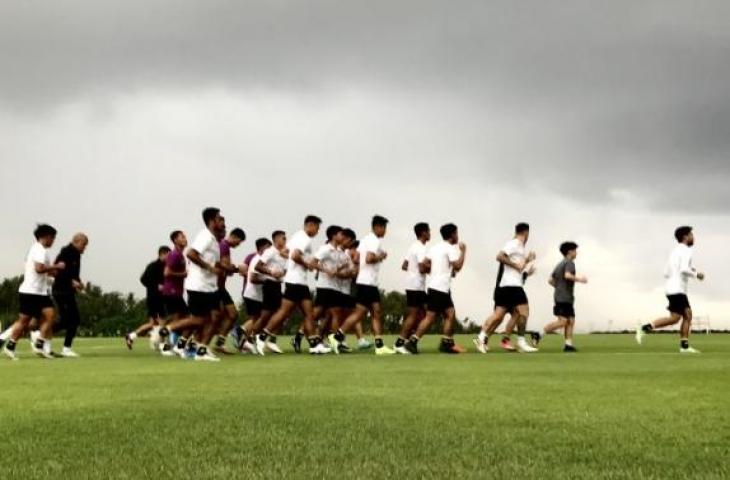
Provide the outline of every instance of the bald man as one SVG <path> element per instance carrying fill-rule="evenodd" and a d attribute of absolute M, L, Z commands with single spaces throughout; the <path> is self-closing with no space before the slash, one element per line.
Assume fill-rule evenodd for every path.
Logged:
<path fill-rule="evenodd" d="M 71 243 L 60 250 L 55 263 L 63 263 L 67 266 L 56 275 L 52 290 L 53 296 L 58 308 L 59 318 L 57 329 L 66 331 L 63 349 L 60 356 L 68 358 L 75 358 L 79 356 L 71 348 L 80 323 L 80 316 L 76 300 L 76 293 L 84 290 L 84 285 L 80 278 L 81 256 L 85 251 L 88 245 L 88 237 L 83 233 L 78 233 L 73 236 Z"/>

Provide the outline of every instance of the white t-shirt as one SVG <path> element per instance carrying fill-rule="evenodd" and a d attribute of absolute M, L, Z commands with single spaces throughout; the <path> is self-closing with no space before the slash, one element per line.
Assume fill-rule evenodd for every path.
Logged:
<path fill-rule="evenodd" d="M 419 264 L 423 263 L 426 256 L 427 249 L 425 244 L 420 241 L 416 241 L 410 247 L 405 257 L 405 260 L 408 264 L 406 278 L 406 291 L 424 291 L 426 287 L 426 275 L 421 273 Z"/>
<path fill-rule="evenodd" d="M 312 240 L 305 231 L 300 230 L 290 238 L 286 246 L 289 250 L 289 258 L 287 264 L 287 271 L 284 279 L 285 283 L 304 285 L 308 285 L 307 274 L 307 270 L 301 265 L 292 260 L 295 251 L 300 251 L 303 259 L 307 261 L 311 258 L 312 252 Z"/>
<path fill-rule="evenodd" d="M 379 274 L 381 262 L 370 264 L 367 263 L 367 253 L 381 254 L 383 251 L 381 247 L 381 239 L 377 237 L 374 233 L 370 233 L 361 240 L 358 250 L 360 254 L 360 268 L 356 283 L 362 285 L 375 286 L 379 286 Z"/>
<path fill-rule="evenodd" d="M 340 254 L 341 251 L 331 244 L 330 243 L 326 243 L 319 248 L 315 255 L 315 257 L 319 262 L 322 267 L 328 270 L 333 270 L 337 271 L 341 268 L 343 259 Z M 338 290 L 339 286 L 339 279 L 335 276 L 330 276 L 329 274 L 319 271 L 316 286 L 321 289 L 325 289 Z"/>
<path fill-rule="evenodd" d="M 349 296 L 352 292 L 353 278 L 340 278 L 338 286 L 339 291 Z M 350 249 L 345 251 L 340 251 L 341 256 L 343 264 L 348 271 L 355 267 L 355 263 L 354 263 L 350 254 Z"/>
<path fill-rule="evenodd" d="M 687 294 L 689 278 L 696 278 L 696 274 L 692 266 L 692 260 L 693 252 L 692 248 L 680 243 L 672 250 L 665 268 L 665 291 L 667 295 Z"/>
<path fill-rule="evenodd" d="M 255 275 L 263 276 L 256 271 L 256 266 L 262 261 L 262 257 L 257 254 L 251 259 L 248 270 L 247 276 L 247 280 L 243 295 L 246 298 L 260 302 L 263 302 L 263 283 L 254 283 L 253 280 Z"/>
<path fill-rule="evenodd" d="M 283 257 L 277 247 L 271 246 L 262 253 L 260 263 L 264 265 L 268 268 L 274 271 L 287 272 L 287 258 Z M 267 280 L 281 282 L 281 278 L 277 279 L 268 275 L 262 275 Z"/>
<path fill-rule="evenodd" d="M 453 271 L 452 263 L 457 261 L 460 257 L 460 251 L 457 245 L 453 245 L 445 241 L 443 241 L 432 247 L 427 254 L 427 258 L 431 260 L 431 270 L 428 282 L 428 288 L 445 293 L 449 293 L 451 289 L 451 282 Z"/>
<path fill-rule="evenodd" d="M 38 273 L 35 268 L 36 263 L 51 266 L 51 261 L 50 252 L 40 242 L 36 242 L 30 249 L 27 255 L 25 265 L 24 279 L 19 288 L 19 293 L 34 295 L 49 296 L 53 280 L 47 273 Z"/>
<path fill-rule="evenodd" d="M 502 250 L 509 258 L 512 263 L 523 263 L 526 258 L 526 251 L 525 246 L 519 239 L 515 238 L 505 244 Z M 504 265 L 504 270 L 499 287 L 523 287 L 523 277 L 522 273 L 508 265 Z"/>
<path fill-rule="evenodd" d="M 209 293 L 216 292 L 218 288 L 217 281 L 217 275 L 189 261 L 188 264 L 188 275 L 185 280 L 185 289 L 191 291 Z M 196 251 L 200 254 L 201 259 L 208 264 L 214 265 L 220 262 L 220 249 L 218 240 L 215 237 L 208 229 L 204 229 L 197 234 L 193 242 L 189 248 Z"/>

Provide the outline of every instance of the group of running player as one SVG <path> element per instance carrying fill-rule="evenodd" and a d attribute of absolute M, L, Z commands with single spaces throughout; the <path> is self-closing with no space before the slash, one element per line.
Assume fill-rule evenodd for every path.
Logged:
<path fill-rule="evenodd" d="M 235 353 L 226 348 L 227 338 L 233 338 L 236 351 L 248 354 L 282 353 L 276 337 L 298 308 L 301 314 L 301 327 L 292 340 L 293 349 L 300 354 L 305 337 L 312 355 L 349 353 L 346 335 L 352 332 L 358 337 L 358 349 L 365 350 L 374 346 L 364 339 L 362 321 L 370 315 L 376 355 L 419 354 L 419 342 L 440 315 L 444 319 L 439 351 L 450 355 L 466 352 L 454 339 L 456 312 L 451 293 L 451 281 L 463 269 L 467 250 L 454 223 L 440 227 L 441 241 L 428 248 L 432 233 L 427 222 L 414 225 L 415 240 L 401 264 L 406 276 L 407 313 L 393 348 L 384 344 L 379 272 L 388 255 L 382 246 L 389 220 L 376 214 L 372 220 L 370 233 L 358 241 L 354 230 L 333 225 L 326 229 L 326 243 L 315 251 L 312 242 L 319 232 L 323 220 L 311 214 L 305 218 L 303 228 L 288 239 L 285 231 L 275 230 L 270 238 L 257 238 L 254 251 L 241 265 L 234 265 L 230 253 L 247 239 L 243 230 L 237 227 L 227 233 L 225 220 L 218 208 L 205 208 L 202 216 L 205 225 L 189 247 L 185 233 L 176 229 L 170 236 L 172 247 L 159 247 L 158 258 L 147 267 L 140 280 L 146 288 L 149 320 L 124 338 L 130 350 L 137 338 L 150 332 L 151 345 L 164 356 L 177 356 L 203 361 L 220 361 L 220 355 Z M 554 289 L 554 320 L 538 332 L 528 332 L 529 302 L 523 284 L 535 271 L 536 254 L 526 248 L 531 230 L 527 223 L 517 224 L 514 237 L 497 254 L 499 269 L 494 295 L 494 309 L 474 341 L 477 353 L 488 353 L 490 340 L 506 317 L 510 317 L 500 344 L 504 350 L 534 353 L 545 334 L 564 331 L 564 352 L 577 352 L 573 344 L 575 283 L 587 283 L 587 277 L 576 274 L 577 243 L 567 241 L 559 247 L 563 258 L 550 275 L 549 283 Z M 54 358 L 50 347 L 56 310 L 49 294 L 55 278 L 67 268 L 64 262 L 50 262 L 49 249 L 55 240 L 56 230 L 45 224 L 35 230 L 36 241 L 27 257 L 24 281 L 20 288 L 20 315 L 18 321 L 0 335 L 0 345 L 7 356 L 16 360 L 15 347 L 18 340 L 38 320 L 38 329 L 32 337 L 33 351 L 46 358 Z M 682 321 L 680 353 L 698 353 L 688 343 L 692 314 L 687 294 L 688 278 L 705 279 L 692 267 L 693 228 L 681 227 L 674 232 L 678 245 L 670 256 L 665 274 L 670 316 L 639 327 L 635 338 L 642 344 L 644 334 Z M 244 277 L 243 301 L 247 320 L 239 326 L 237 305 L 226 289 L 226 280 L 237 273 Z M 309 286 L 309 272 L 316 276 L 316 294 L 313 299 Z M 514 346 L 510 338 L 516 328 L 518 345 Z M 75 286 L 82 285 L 76 272 Z"/>

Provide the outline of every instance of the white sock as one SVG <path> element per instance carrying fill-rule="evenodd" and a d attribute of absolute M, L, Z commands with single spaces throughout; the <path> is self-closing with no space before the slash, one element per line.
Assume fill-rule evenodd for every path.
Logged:
<path fill-rule="evenodd" d="M 129 334 L 129 336 L 131 340 L 136 340 L 138 336 L 136 332 L 133 332 Z"/>
<path fill-rule="evenodd" d="M 570 346 L 574 345 L 573 344 L 572 339 L 565 339 L 565 345 Z"/>
<path fill-rule="evenodd" d="M 481 343 L 486 343 L 488 338 L 488 337 L 487 333 L 482 330 L 482 331 L 479 332 L 478 339 Z"/>
<path fill-rule="evenodd" d="M 41 338 L 41 339 L 43 342 L 43 352 L 47 354 L 50 354 L 51 352 L 51 340 L 46 340 Z"/>

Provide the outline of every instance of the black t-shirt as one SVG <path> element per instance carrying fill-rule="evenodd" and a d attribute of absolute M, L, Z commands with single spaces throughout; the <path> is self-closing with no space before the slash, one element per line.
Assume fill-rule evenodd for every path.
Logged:
<path fill-rule="evenodd" d="M 80 282 L 81 254 L 71 243 L 62 248 L 55 261 L 56 263 L 65 262 L 65 268 L 58 271 L 53 284 L 53 294 L 74 294 L 75 290 L 72 284 L 73 279 Z"/>
<path fill-rule="evenodd" d="M 164 282 L 164 273 L 165 263 L 158 259 L 148 264 L 140 279 L 141 283 L 145 286 L 148 297 L 157 296 L 161 295 L 159 288 Z"/>

